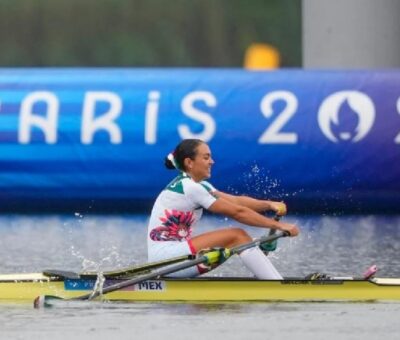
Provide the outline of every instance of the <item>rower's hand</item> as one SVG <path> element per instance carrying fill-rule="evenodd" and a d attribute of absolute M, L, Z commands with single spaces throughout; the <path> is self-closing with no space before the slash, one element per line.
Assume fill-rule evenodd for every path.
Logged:
<path fill-rule="evenodd" d="M 281 231 L 285 231 L 289 233 L 289 236 L 293 237 L 298 235 L 300 232 L 299 228 L 294 224 L 283 223 L 279 223 L 281 224 L 281 228 L 280 229 Z"/>
<path fill-rule="evenodd" d="M 270 201 L 270 205 L 271 209 L 272 210 L 278 215 L 276 216 L 281 216 L 286 215 L 287 212 L 287 208 L 285 203 L 284 202 L 280 202 Z"/>

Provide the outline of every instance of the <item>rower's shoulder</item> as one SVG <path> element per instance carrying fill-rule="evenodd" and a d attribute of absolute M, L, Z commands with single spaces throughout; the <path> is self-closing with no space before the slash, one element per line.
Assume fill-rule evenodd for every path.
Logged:
<path fill-rule="evenodd" d="M 209 182 L 204 180 L 199 183 L 199 184 L 203 187 L 209 192 L 215 192 L 216 190 L 216 188 Z"/>
<path fill-rule="evenodd" d="M 179 193 L 184 194 L 189 190 L 200 190 L 204 189 L 208 192 L 212 192 L 216 190 L 212 184 L 207 181 L 196 182 L 192 180 L 189 176 L 184 173 L 182 173 L 177 176 L 166 186 L 165 190 Z"/>
<path fill-rule="evenodd" d="M 188 177 L 185 173 L 181 173 L 177 176 L 171 181 L 167 185 L 164 190 L 184 194 L 185 190 L 184 189 L 188 184 L 190 185 L 192 181 L 189 176 Z"/>

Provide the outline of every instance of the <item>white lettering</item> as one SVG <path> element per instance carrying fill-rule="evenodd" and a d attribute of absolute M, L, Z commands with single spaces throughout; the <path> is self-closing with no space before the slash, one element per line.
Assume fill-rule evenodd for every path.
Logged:
<path fill-rule="evenodd" d="M 261 111 L 266 118 L 270 118 L 274 113 L 272 106 L 275 101 L 281 100 L 286 102 L 286 105 L 284 109 L 258 139 L 258 143 L 263 144 L 275 144 L 279 143 L 286 144 L 293 144 L 297 143 L 298 137 L 297 133 L 280 132 L 283 126 L 290 120 L 297 110 L 298 104 L 298 100 L 291 92 L 285 91 L 274 91 L 264 96 L 261 102 L 260 107 Z"/>
<path fill-rule="evenodd" d="M 178 127 L 179 134 L 182 139 L 193 138 L 197 138 L 207 142 L 212 139 L 215 133 L 216 129 L 216 125 L 214 119 L 207 113 L 197 109 L 193 106 L 194 102 L 199 101 L 204 101 L 208 107 L 214 107 L 217 105 L 217 101 L 215 97 L 212 93 L 203 91 L 197 91 L 190 93 L 184 97 L 181 104 L 182 112 L 189 117 L 203 124 L 204 128 L 202 132 L 198 133 L 193 133 L 187 125 L 181 124 Z"/>
<path fill-rule="evenodd" d="M 59 103 L 57 98 L 53 93 L 44 91 L 40 91 L 36 92 L 33 92 L 25 97 L 21 104 L 21 108 L 19 124 L 18 141 L 23 144 L 28 144 L 31 140 L 31 128 L 34 126 L 41 129 L 43 131 L 46 143 L 53 144 L 57 142 L 57 126 Z M 39 102 L 44 102 L 47 106 L 46 118 L 33 112 L 33 106 Z"/>
<path fill-rule="evenodd" d="M 152 91 L 149 93 L 148 100 L 149 100 L 146 109 L 145 132 L 145 144 L 155 144 L 157 141 L 157 122 L 159 107 L 160 92 L 156 91 Z"/>
<path fill-rule="evenodd" d="M 114 93 L 110 92 L 87 92 L 84 100 L 81 135 L 82 143 L 87 144 L 92 144 L 94 134 L 99 130 L 104 130 L 108 132 L 110 136 L 111 143 L 118 144 L 122 142 L 122 137 L 120 129 L 117 124 L 113 121 L 121 114 L 122 104 L 120 97 Z M 97 102 L 107 102 L 110 106 L 109 110 L 101 115 L 102 116 L 95 117 L 95 111 Z"/>

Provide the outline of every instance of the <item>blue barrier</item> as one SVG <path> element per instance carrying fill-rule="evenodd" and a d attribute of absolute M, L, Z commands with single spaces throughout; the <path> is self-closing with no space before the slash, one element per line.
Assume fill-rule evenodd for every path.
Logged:
<path fill-rule="evenodd" d="M 264 72 L 225 69 L 0 69 L 0 210 L 56 210 L 60 209 L 126 211 L 147 208 L 174 174 L 163 167 L 163 158 L 182 138 L 200 138 L 210 143 L 215 161 L 211 182 L 220 190 L 286 200 L 292 209 L 313 212 L 317 210 L 343 212 L 398 211 L 400 201 L 400 71 L 315 71 L 287 70 Z"/>

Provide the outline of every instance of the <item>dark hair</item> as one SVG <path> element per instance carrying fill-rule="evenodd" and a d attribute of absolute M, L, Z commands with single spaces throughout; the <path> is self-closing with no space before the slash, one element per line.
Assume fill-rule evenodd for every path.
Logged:
<path fill-rule="evenodd" d="M 197 147 L 201 144 L 205 142 L 199 139 L 185 139 L 180 142 L 176 147 L 172 153 L 175 161 L 175 165 L 167 156 L 165 159 L 164 163 L 167 169 L 176 169 L 176 165 L 179 170 L 184 170 L 184 160 L 187 158 L 194 159 L 197 153 Z"/>

